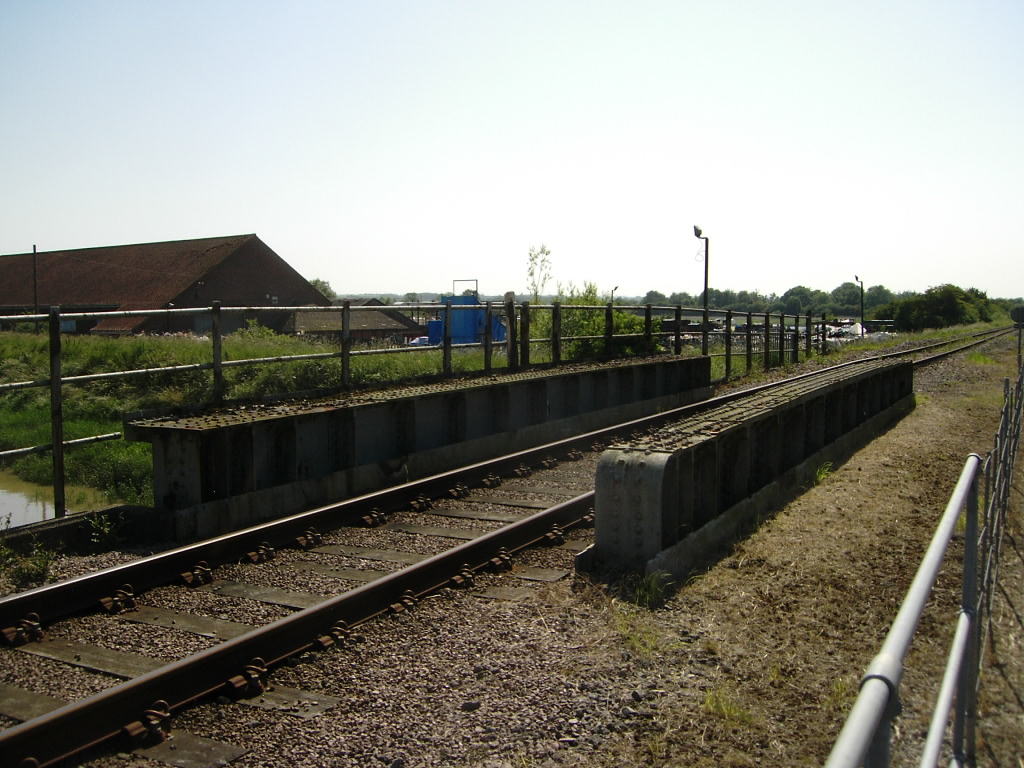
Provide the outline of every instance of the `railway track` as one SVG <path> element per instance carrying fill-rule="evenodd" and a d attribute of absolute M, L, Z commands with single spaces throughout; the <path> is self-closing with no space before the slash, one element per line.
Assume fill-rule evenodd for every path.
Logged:
<path fill-rule="evenodd" d="M 423 597 L 446 587 L 469 587 L 483 570 L 505 571 L 513 578 L 541 580 L 563 576 L 568 572 L 526 565 L 522 554 L 532 547 L 579 550 L 590 540 L 586 530 L 593 502 L 592 477 L 600 450 L 618 434 L 639 432 L 775 386 L 781 382 L 732 393 L 672 412 L 516 454 L 311 511 L 0 600 L 1 655 L 8 669 L 43 661 L 67 680 L 67 695 L 43 694 L 9 685 L 0 686 L 0 764 L 22 767 L 52 765 L 98 744 L 146 746 L 162 743 L 175 712 L 204 697 L 220 695 L 243 700 L 276 701 L 280 709 L 308 712 L 331 704 L 301 691 L 267 692 L 267 677 L 275 667 L 314 650 L 345 643 L 356 626 L 382 614 L 406 611 Z M 948 350 L 949 343 L 895 353 L 920 356 L 915 364 L 924 365 L 991 339 L 988 332 Z M 203 742 L 194 748 L 209 756 L 221 747 Z M 174 748 L 183 750 L 190 739 L 176 731 Z"/>

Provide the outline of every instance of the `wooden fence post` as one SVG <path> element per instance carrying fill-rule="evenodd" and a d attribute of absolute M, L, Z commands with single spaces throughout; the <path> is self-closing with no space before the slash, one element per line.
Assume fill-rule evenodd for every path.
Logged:
<path fill-rule="evenodd" d="M 676 305 L 675 310 L 674 347 L 674 352 L 676 356 L 680 355 L 682 346 L 681 341 L 681 333 L 682 309 L 681 305 Z"/>
<path fill-rule="evenodd" d="M 519 366 L 518 359 L 518 336 L 517 332 L 516 309 L 514 301 L 514 295 L 510 292 L 506 295 L 505 310 L 507 321 L 507 340 L 506 345 L 508 360 L 508 369 L 513 372 L 518 370 Z"/>
<path fill-rule="evenodd" d="M 213 399 L 216 404 L 221 404 L 224 398 L 225 388 L 222 365 L 223 356 L 222 351 L 221 308 L 221 301 L 213 301 L 211 307 L 211 328 L 213 363 Z"/>
<path fill-rule="evenodd" d="M 50 405 L 54 507 L 56 517 L 61 518 L 66 515 L 63 433 L 62 378 L 60 311 L 59 306 L 51 306 L 49 312 L 50 392 Z"/>
<path fill-rule="evenodd" d="M 344 300 L 342 306 L 342 386 L 347 389 L 351 384 L 351 365 L 350 354 L 352 338 L 351 337 L 351 304 L 350 300 Z"/>
<path fill-rule="evenodd" d="M 652 305 L 649 303 L 645 305 L 644 347 L 645 349 L 645 354 L 649 355 L 653 353 L 653 345 L 652 341 L 653 329 Z"/>
<path fill-rule="evenodd" d="M 731 376 L 732 350 L 732 309 L 726 311 L 725 346 L 725 380 L 728 381 Z"/>
<path fill-rule="evenodd" d="M 552 307 L 552 360 L 553 364 L 557 365 L 561 363 L 562 355 L 561 304 L 559 302 L 555 302 Z"/>
<path fill-rule="evenodd" d="M 753 314 L 747 311 L 746 318 L 746 373 L 749 375 L 752 369 L 753 353 Z"/>
<path fill-rule="evenodd" d="M 764 369 L 767 373 L 771 367 L 771 325 L 770 314 L 766 312 L 764 322 L 764 330 L 763 359 Z"/>
<path fill-rule="evenodd" d="M 484 345 L 484 373 L 490 373 L 492 369 L 493 341 L 492 318 L 492 302 L 488 301 L 485 305 L 485 322 L 483 343 Z"/>
<path fill-rule="evenodd" d="M 520 331 L 520 339 L 521 349 L 520 360 L 522 367 L 527 368 L 530 364 L 530 305 L 529 301 L 524 301 L 521 308 Z"/>
<path fill-rule="evenodd" d="M 785 324 L 785 314 L 780 312 L 779 319 L 780 326 L 779 329 L 779 341 L 778 345 L 779 355 L 779 365 L 783 367 L 786 363 Z"/>
<path fill-rule="evenodd" d="M 612 350 L 614 326 L 613 317 L 613 305 L 611 301 L 606 305 L 605 314 L 604 352 L 605 359 L 610 359 L 613 355 Z"/>
<path fill-rule="evenodd" d="M 443 372 L 446 376 L 452 373 L 452 324 L 453 312 L 451 300 L 445 303 L 444 309 L 443 334 L 442 342 Z"/>

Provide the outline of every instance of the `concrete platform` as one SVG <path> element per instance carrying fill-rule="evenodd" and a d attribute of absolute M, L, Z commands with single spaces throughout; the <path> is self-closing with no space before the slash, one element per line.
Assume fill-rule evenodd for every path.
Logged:
<path fill-rule="evenodd" d="M 913 409 L 913 365 L 908 362 L 875 362 L 833 369 L 712 410 L 662 428 L 631 443 L 611 447 L 602 454 L 597 471 L 595 491 L 595 544 L 577 560 L 580 570 L 664 572 L 680 578 L 700 559 L 736 536 L 749 523 L 798 486 L 812 480 L 818 465 L 836 459 L 857 440 L 866 441 L 877 431 Z"/>
<path fill-rule="evenodd" d="M 349 393 L 329 398 L 258 405 L 238 405 L 193 414 L 126 419 L 125 438 L 153 444 L 155 507 L 174 511 L 176 538 L 186 540 L 211 536 L 489 458 L 705 399 L 711 395 L 710 358 L 661 357 L 619 361 L 601 365 L 577 365 L 377 391 Z"/>

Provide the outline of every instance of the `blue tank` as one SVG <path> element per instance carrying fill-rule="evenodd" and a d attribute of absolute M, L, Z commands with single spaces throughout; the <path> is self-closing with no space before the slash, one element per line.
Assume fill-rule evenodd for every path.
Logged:
<path fill-rule="evenodd" d="M 453 306 L 474 306 L 471 310 L 452 310 L 452 344 L 483 343 L 487 317 L 486 307 L 480 303 L 477 297 L 472 295 L 441 297 L 442 304 L 450 302 Z M 428 321 L 427 326 L 430 343 L 435 346 L 443 343 L 444 331 L 444 313 L 442 309 L 441 319 Z M 506 341 L 506 329 L 498 314 L 491 314 L 491 326 L 492 340 L 497 342 Z"/>

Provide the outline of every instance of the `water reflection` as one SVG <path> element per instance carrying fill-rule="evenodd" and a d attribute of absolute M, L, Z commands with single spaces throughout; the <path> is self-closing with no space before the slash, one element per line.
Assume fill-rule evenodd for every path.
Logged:
<path fill-rule="evenodd" d="M 55 511 L 52 488 L 22 481 L 11 470 L 1 470 L 0 475 L 0 529 L 7 527 L 12 528 L 45 520 L 55 519 Z M 105 506 L 102 494 L 90 489 L 67 487 L 65 490 L 68 513 L 100 508 Z"/>
<path fill-rule="evenodd" d="M 55 512 L 52 501 L 41 500 L 19 492 L 5 490 L 0 487 L 0 529 L 7 525 L 11 528 L 31 523 L 54 518 Z"/>

